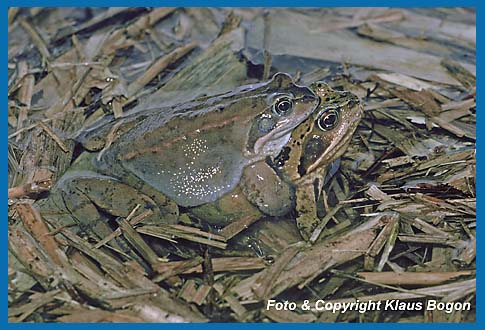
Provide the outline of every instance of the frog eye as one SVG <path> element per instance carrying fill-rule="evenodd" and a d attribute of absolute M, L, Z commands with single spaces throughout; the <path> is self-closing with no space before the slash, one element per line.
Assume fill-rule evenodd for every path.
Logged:
<path fill-rule="evenodd" d="M 282 97 L 278 99 L 277 99 L 273 107 L 273 112 L 278 115 L 281 116 L 285 116 L 289 115 L 292 111 L 293 107 L 293 100 L 287 97 Z"/>
<path fill-rule="evenodd" d="M 332 109 L 322 113 L 318 119 L 317 122 L 318 125 L 321 130 L 326 131 L 332 129 L 338 124 L 339 118 L 339 113 L 336 109 Z"/>

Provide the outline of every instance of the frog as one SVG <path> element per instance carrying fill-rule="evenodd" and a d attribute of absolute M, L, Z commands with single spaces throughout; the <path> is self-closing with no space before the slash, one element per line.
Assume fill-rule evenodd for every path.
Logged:
<path fill-rule="evenodd" d="M 43 216 L 69 224 L 99 240 L 111 233 L 114 227 L 110 220 L 121 217 L 126 218 L 137 205 L 152 213 L 143 221 L 147 223 L 177 223 L 180 208 L 189 209 L 214 202 L 226 195 L 234 193 L 242 178 L 244 170 L 254 164 L 277 155 L 290 138 L 292 130 L 307 118 L 318 105 L 319 99 L 310 88 L 296 84 L 288 74 L 277 73 L 267 82 L 245 85 L 225 93 L 197 98 L 174 106 L 161 108 L 156 107 L 127 114 L 117 119 L 107 117 L 82 131 L 75 139 L 84 149 L 82 153 L 51 189 L 50 196 L 39 204 Z"/>
<path fill-rule="evenodd" d="M 290 139 L 277 156 L 253 164 L 245 168 L 238 189 L 215 202 L 206 204 L 191 211 L 200 218 L 204 218 L 215 224 L 228 224 L 241 218 L 261 219 L 267 216 L 278 218 L 296 210 L 296 224 L 303 239 L 308 240 L 312 232 L 319 222 L 316 205 L 320 191 L 338 169 L 339 158 L 347 148 L 362 116 L 363 112 L 359 98 L 350 92 L 334 90 L 322 81 L 311 83 L 310 87 L 320 99 L 319 106 L 315 108 L 312 114 L 292 131 Z"/>
<path fill-rule="evenodd" d="M 336 91 L 323 81 L 318 81 L 311 84 L 310 87 L 320 99 L 320 105 L 315 109 L 314 114 L 297 127 L 292 133 L 291 139 L 276 158 L 274 163 L 279 173 L 288 182 L 292 183 L 295 188 L 296 211 L 297 215 L 296 222 L 301 235 L 305 240 L 309 239 L 313 231 L 318 225 L 320 221 L 317 215 L 317 203 L 321 191 L 338 169 L 341 157 L 347 149 L 363 115 L 363 108 L 359 99 L 356 95 L 348 91 Z"/>

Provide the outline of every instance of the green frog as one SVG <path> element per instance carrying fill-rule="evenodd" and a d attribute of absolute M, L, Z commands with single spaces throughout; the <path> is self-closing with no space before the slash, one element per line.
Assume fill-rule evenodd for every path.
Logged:
<path fill-rule="evenodd" d="M 217 224 L 228 224 L 243 217 L 250 217 L 257 219 L 266 216 L 279 217 L 287 214 L 292 210 L 297 210 L 297 225 L 303 238 L 307 240 L 319 222 L 316 203 L 323 186 L 336 171 L 339 163 L 338 159 L 344 153 L 357 127 L 363 112 L 358 97 L 349 92 L 334 90 L 322 82 L 315 82 L 310 87 L 320 99 L 319 105 L 308 118 L 292 131 L 290 139 L 277 156 L 251 165 L 245 168 L 239 185 L 236 190 L 213 203 L 209 203 L 191 210 L 198 217 Z"/>
<path fill-rule="evenodd" d="M 319 99 L 310 88 L 295 84 L 287 74 L 279 73 L 267 82 L 243 86 L 227 93 L 200 98 L 169 108 L 150 109 L 130 114 L 116 120 L 106 119 L 86 130 L 76 138 L 85 150 L 52 189 L 48 200 L 40 202 L 41 212 L 47 217 L 68 220 L 90 234 L 102 238 L 112 231 L 107 219 L 114 217 L 125 217 L 138 205 L 153 211 L 147 222 L 177 222 L 179 207 L 191 209 L 210 203 L 232 194 L 238 189 L 245 169 L 266 159 L 276 157 L 289 140 L 293 129 L 306 119 L 318 105 Z"/>

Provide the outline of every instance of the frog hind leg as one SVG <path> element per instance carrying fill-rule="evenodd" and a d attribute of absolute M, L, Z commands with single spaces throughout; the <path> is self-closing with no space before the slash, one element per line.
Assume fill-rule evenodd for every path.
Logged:
<path fill-rule="evenodd" d="M 148 197 L 155 202 L 159 209 L 160 213 L 160 218 L 154 220 L 154 224 L 158 224 L 161 222 L 169 224 L 174 224 L 178 222 L 179 213 L 179 209 L 177 204 L 172 200 L 165 195 L 154 188 L 150 185 L 137 178 L 132 174 L 128 173 L 124 176 L 123 181 L 127 183 L 130 187 L 134 187 L 137 191 L 142 193 Z M 143 222 L 148 224 L 148 219 Z"/>
<path fill-rule="evenodd" d="M 93 202 L 81 191 L 77 189 L 73 181 L 67 180 L 63 180 L 62 187 L 56 186 L 50 192 L 49 198 L 36 202 L 36 206 L 44 218 L 56 228 L 68 227 L 72 231 L 77 234 L 94 238 L 98 241 L 110 234 L 112 230 L 108 223 L 108 219 L 101 214 Z M 117 238 L 108 242 L 107 245 L 116 250 L 126 253 L 129 249 L 127 242 Z"/>
<path fill-rule="evenodd" d="M 160 218 L 160 213 L 158 207 L 153 200 L 130 187 L 112 178 L 93 173 L 83 173 L 83 176 L 74 176 L 63 180 L 60 186 L 64 206 L 75 219 L 80 229 L 101 239 L 112 233 L 112 230 L 108 222 L 108 215 L 115 217 L 127 217 L 132 210 L 138 205 L 141 205 L 141 209 L 138 214 L 148 209 L 153 213 L 145 219 L 148 221 Z"/>
<path fill-rule="evenodd" d="M 77 179 L 69 182 L 63 191 L 62 197 L 64 206 L 70 216 L 78 227 L 78 231 L 96 239 L 98 242 L 113 233 L 113 230 L 109 224 L 107 217 L 102 214 L 95 203 L 78 186 L 79 182 Z M 109 247 L 120 252 L 126 257 L 136 260 L 141 265 L 148 270 L 149 268 L 146 264 L 130 247 L 127 240 L 120 236 L 105 243 Z"/>

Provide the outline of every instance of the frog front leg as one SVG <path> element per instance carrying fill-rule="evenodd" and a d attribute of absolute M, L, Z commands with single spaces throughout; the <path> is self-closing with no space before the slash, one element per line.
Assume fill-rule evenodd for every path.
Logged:
<path fill-rule="evenodd" d="M 297 226 L 302 236 L 305 240 L 309 240 L 313 232 L 322 220 L 318 216 L 318 209 L 317 204 L 321 192 L 323 188 L 337 172 L 340 166 L 340 158 L 331 163 L 328 167 L 319 169 L 312 175 L 310 175 L 302 182 L 297 185 L 295 193 L 296 199 L 296 206 L 295 208 L 298 215 L 296 219 Z"/>
<path fill-rule="evenodd" d="M 292 208 L 294 204 L 293 192 L 288 183 L 281 179 L 272 167 L 265 162 L 259 162 L 245 168 L 241 182 L 242 191 L 250 203 L 254 205 L 264 214 L 276 217 L 286 215 Z"/>
<path fill-rule="evenodd" d="M 307 241 L 318 224 L 317 207 L 315 197 L 315 189 L 313 184 L 307 184 L 302 186 L 297 187 L 295 194 L 296 196 L 296 210 L 298 215 L 296 219 L 296 223 L 299 231 L 302 236 Z"/>

